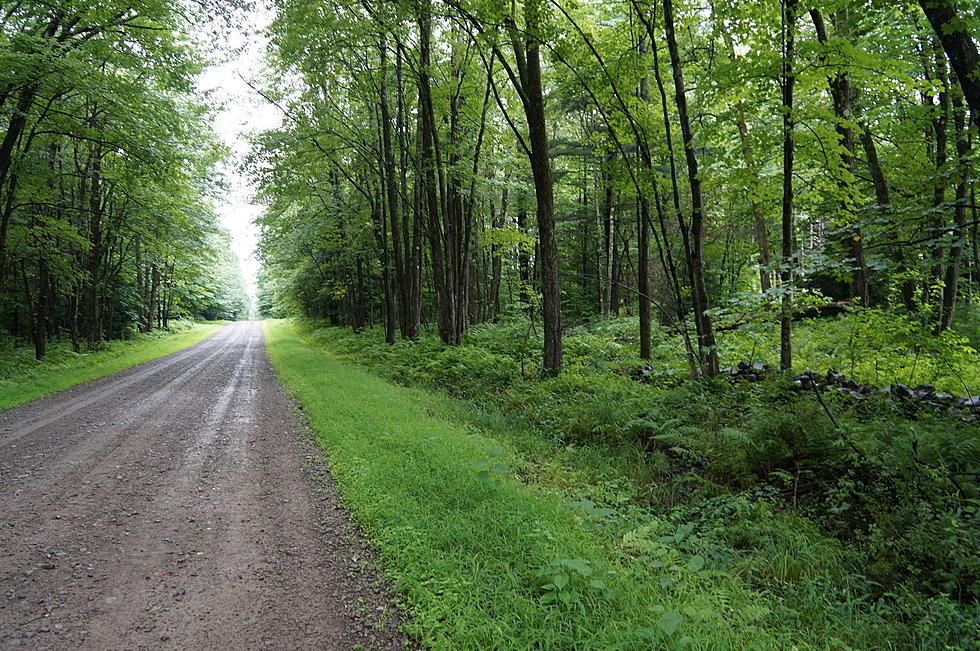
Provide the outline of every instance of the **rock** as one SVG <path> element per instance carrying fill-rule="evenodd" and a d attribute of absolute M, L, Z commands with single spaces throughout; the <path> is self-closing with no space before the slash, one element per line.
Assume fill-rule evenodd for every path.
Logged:
<path fill-rule="evenodd" d="M 893 395 L 896 395 L 902 398 L 909 398 L 913 396 L 913 392 L 912 388 L 907 385 L 899 383 L 891 385 L 890 390 Z"/>

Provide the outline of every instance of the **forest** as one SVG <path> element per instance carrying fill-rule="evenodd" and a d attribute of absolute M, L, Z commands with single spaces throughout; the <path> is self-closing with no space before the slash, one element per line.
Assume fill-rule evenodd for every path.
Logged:
<path fill-rule="evenodd" d="M 168 328 L 176 318 L 231 319 L 248 316 L 248 300 L 228 232 L 219 224 L 213 203 L 221 184 L 215 168 L 226 152 L 211 130 L 211 107 L 193 83 L 211 54 L 192 38 L 192 31 L 226 20 L 235 3 L 110 2 L 29 2 L 14 0 L 0 3 L 0 322 L 4 348 L 30 341 L 38 360 L 44 358 L 49 342 L 68 342 L 74 351 L 99 349 L 105 341 Z"/>
<path fill-rule="evenodd" d="M 660 575 L 664 567 L 696 574 L 706 565 L 764 598 L 757 620 L 792 637 L 740 638 L 735 648 L 785 648 L 789 638 L 823 648 L 971 648 L 978 635 L 980 420 L 980 246 L 974 145 L 980 120 L 980 5 L 967 1 L 789 0 L 747 3 L 730 0 L 407 0 L 274 0 L 267 72 L 255 89 L 282 111 L 282 127 L 256 134 L 247 167 L 267 208 L 260 224 L 259 308 L 264 317 L 292 317 L 304 341 L 396 381 L 447 393 L 484 414 L 474 428 L 503 438 L 519 452 L 517 466 L 481 460 L 484 479 L 516 472 L 524 482 L 563 496 L 626 566 L 676 596 L 685 589 Z M 658 625 L 627 638 L 600 614 L 626 608 L 592 581 L 598 566 L 558 559 L 542 572 L 541 601 L 602 633 L 562 630 L 558 648 L 632 648 L 638 638 L 665 648 L 726 648 L 734 640 L 705 623 L 742 597 L 710 597 L 711 605 L 661 613 Z M 453 600 L 420 581 L 409 599 Z M 440 623 L 422 622 L 421 638 L 446 642 Z M 680 621 L 702 628 L 700 639 L 677 634 Z"/>

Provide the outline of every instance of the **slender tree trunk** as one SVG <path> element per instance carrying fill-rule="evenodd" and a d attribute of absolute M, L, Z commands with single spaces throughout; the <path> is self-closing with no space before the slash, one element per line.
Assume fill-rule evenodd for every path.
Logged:
<path fill-rule="evenodd" d="M 637 273 L 639 329 L 640 345 L 639 355 L 641 359 L 651 359 L 651 311 L 650 262 L 649 258 L 650 244 L 650 202 L 648 196 L 638 196 L 637 225 Z M 644 75 L 641 79 L 638 96 L 645 105 L 650 103 L 648 75 Z M 652 165 L 648 149 L 641 146 L 641 157 L 645 168 L 650 169 Z M 638 48 L 641 58 L 645 63 L 647 51 L 647 44 L 645 38 L 639 38 Z"/>
<path fill-rule="evenodd" d="M 488 299 L 488 303 L 490 310 L 490 320 L 495 322 L 500 312 L 500 288 L 502 276 L 502 248 L 495 240 L 491 247 L 491 281 Z M 501 194 L 501 204 L 498 213 L 495 202 L 491 202 L 491 223 L 494 230 L 498 231 L 505 226 L 508 207 L 508 189 L 506 185 L 507 177 L 506 174 L 504 178 L 505 184 Z"/>
<path fill-rule="evenodd" d="M 794 235 L 793 169 L 794 165 L 794 129 L 795 123 L 793 111 L 795 76 L 794 60 L 795 54 L 795 42 L 796 0 L 783 0 L 782 5 L 784 39 L 783 48 L 782 100 L 783 118 L 783 186 L 782 209 L 782 267 L 780 276 L 783 293 L 780 338 L 780 364 L 782 369 L 792 369 L 792 315 L 793 309 L 791 287 L 793 280 L 792 268 L 795 263 L 795 254 L 793 245 Z"/>
<path fill-rule="evenodd" d="M 417 339 L 420 330 L 421 308 L 421 297 L 422 231 L 421 212 L 417 203 L 413 212 L 409 210 L 408 158 L 409 154 L 409 147 L 406 124 L 405 91 L 403 73 L 403 55 L 402 44 L 396 39 L 395 79 L 397 95 L 397 107 L 395 128 L 399 146 L 399 181 L 401 195 L 400 216 L 403 267 L 404 303 L 401 307 L 404 320 L 403 339 Z"/>
<path fill-rule="evenodd" d="M 34 327 L 33 335 L 36 359 L 41 360 L 46 356 L 46 343 L 48 327 L 48 312 L 50 281 L 48 263 L 42 252 L 37 263 L 37 291 L 41 293 L 39 297 L 35 292 L 33 303 L 35 308 Z"/>
<path fill-rule="evenodd" d="M 89 193 L 89 221 L 88 228 L 89 250 L 86 258 L 83 320 L 85 324 L 85 336 L 89 347 L 96 348 L 102 339 L 99 299 L 99 279 L 104 250 L 102 216 L 102 192 L 101 165 L 102 151 L 100 146 L 96 146 L 93 152 L 89 173 L 91 183 Z"/>
<path fill-rule="evenodd" d="M 959 169 L 956 187 L 956 200 L 952 240 L 944 282 L 941 312 L 937 330 L 937 335 L 952 326 L 958 291 L 965 240 L 967 236 L 966 228 L 967 218 L 966 210 L 967 182 L 970 172 L 969 165 L 970 145 L 966 128 L 965 110 L 958 91 L 954 91 L 952 102 L 958 164 Z"/>
<path fill-rule="evenodd" d="M 452 233 L 446 230 L 446 220 L 452 221 L 453 216 L 447 214 L 450 208 L 444 180 L 437 139 L 437 128 L 432 97 L 430 71 L 431 61 L 431 4 L 427 0 L 420 5 L 417 20 L 419 27 L 419 70 L 418 74 L 419 114 L 422 152 L 420 156 L 423 194 L 433 278 L 436 291 L 437 323 L 440 337 L 444 344 L 454 344 L 455 316 L 454 284 L 452 276 L 453 261 L 447 254 Z"/>
<path fill-rule="evenodd" d="M 940 81 L 938 113 L 932 120 L 932 128 L 935 138 L 935 174 L 933 204 L 935 217 L 932 226 L 936 238 L 932 244 L 931 250 L 932 265 L 928 285 L 926 289 L 930 305 L 934 297 L 933 290 L 944 277 L 944 264 L 945 260 L 944 239 L 940 235 L 945 229 L 947 225 L 945 205 L 947 184 L 946 169 L 948 154 L 949 97 L 950 89 L 946 59 L 938 38 L 932 40 L 936 76 Z M 938 306 L 935 314 L 937 323 L 942 323 L 942 294 L 935 299 Z"/>
<path fill-rule="evenodd" d="M 159 298 L 161 278 L 158 264 L 154 262 L 150 264 L 149 274 L 150 276 L 149 299 L 147 305 L 145 321 L 147 326 L 147 332 L 153 331 L 156 320 L 156 315 L 158 311 Z"/>
<path fill-rule="evenodd" d="M 886 222 L 890 225 L 885 236 L 889 241 L 899 241 L 899 235 L 892 221 L 893 208 L 891 202 L 889 186 L 880 164 L 873 136 L 867 124 L 862 122 L 859 126 L 859 135 L 865 155 L 879 210 Z M 889 247 L 888 252 L 898 274 L 905 276 L 908 271 L 908 265 L 905 247 L 893 245 Z M 906 280 L 900 283 L 900 296 L 903 304 L 908 311 L 914 310 L 914 284 Z"/>
<path fill-rule="evenodd" d="M 601 220 L 603 231 L 604 257 L 604 270 L 605 282 L 602 294 L 601 307 L 602 314 L 613 314 L 612 299 L 615 283 L 613 272 L 614 268 L 614 261 L 613 250 L 615 245 L 612 215 L 613 215 L 613 189 L 611 175 L 611 165 L 615 155 L 611 149 L 605 156 L 603 168 L 601 174 L 603 197 L 601 204 Z"/>
<path fill-rule="evenodd" d="M 698 333 L 699 350 L 702 361 L 702 370 L 708 377 L 717 375 L 719 368 L 717 352 L 712 323 L 707 311 L 710 307 L 704 275 L 703 244 L 704 226 L 704 214 L 701 181 L 692 131 L 687 109 L 687 99 L 679 52 L 675 35 L 672 0 L 663 0 L 666 35 L 674 81 L 676 103 L 685 150 L 692 205 L 690 227 L 690 269 L 695 316 L 695 322 L 699 324 Z"/>
<path fill-rule="evenodd" d="M 971 184 L 970 197 L 972 226 L 971 227 L 971 245 L 972 257 L 971 292 L 976 291 L 980 285 L 980 231 L 980 212 L 978 209 L 975 187 L 976 183 L 975 181 Z"/>
<path fill-rule="evenodd" d="M 383 264 L 384 286 L 386 311 L 396 318 L 402 338 L 410 338 L 409 311 L 409 297 L 404 263 L 402 239 L 403 232 L 398 194 L 398 183 L 392 141 L 392 120 L 388 98 L 387 39 L 382 35 L 379 47 L 380 62 L 379 101 L 382 140 L 383 180 L 391 238 L 391 258 L 394 264 L 393 280 L 388 265 Z M 387 235 L 382 231 L 382 243 L 385 248 Z"/>

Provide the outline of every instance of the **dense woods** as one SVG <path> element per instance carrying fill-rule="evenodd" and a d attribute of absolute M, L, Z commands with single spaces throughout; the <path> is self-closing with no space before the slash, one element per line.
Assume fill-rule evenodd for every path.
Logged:
<path fill-rule="evenodd" d="M 939 335 L 970 309 L 978 279 L 976 188 L 971 171 L 974 113 L 969 101 L 976 65 L 976 14 L 949 3 L 892 3 L 838 1 L 821 3 L 557 2 L 533 0 L 516 4 L 476 2 L 291 2 L 279 4 L 271 31 L 276 82 L 266 91 L 285 113 L 284 128 L 261 136 L 253 162 L 270 209 L 263 221 L 264 302 L 359 328 L 384 323 L 387 340 L 416 338 L 421 323 L 434 324 L 444 342 L 455 345 L 469 326 L 523 310 L 543 328 L 545 369 L 560 369 L 562 328 L 607 314 L 639 315 L 639 355 L 649 357 L 651 320 L 681 331 L 695 376 L 718 373 L 715 330 L 738 315 L 760 315 L 783 326 L 782 365 L 790 368 L 793 314 L 806 306 L 832 301 L 905 312 Z"/>
<path fill-rule="evenodd" d="M 210 319 L 235 318 L 247 314 L 247 300 L 228 234 L 219 224 L 211 203 L 217 184 L 212 168 L 224 152 L 210 130 L 209 110 L 194 88 L 194 77 L 204 66 L 203 49 L 192 41 L 189 31 L 219 20 L 232 4 L 203 2 L 196 5 L 147 0 L 135 2 L 3 2 L 0 6 L 0 326 L 10 334 L 31 341 L 40 360 L 50 339 L 69 339 L 76 352 L 83 346 L 95 349 L 104 340 L 167 327 L 172 317 L 187 316 Z"/>
<path fill-rule="evenodd" d="M 519 480 L 567 498 L 602 540 L 630 598 L 603 597 L 560 558 L 540 602 L 589 603 L 588 608 L 550 611 L 582 625 L 552 632 L 562 648 L 687 648 L 676 622 L 685 622 L 700 647 L 819 648 L 970 648 L 978 633 L 978 430 L 980 242 L 975 165 L 979 17 L 976 3 L 935 1 L 529 0 L 502 3 L 479 0 L 348 1 L 274 1 L 268 78 L 258 88 L 283 114 L 283 127 L 256 135 L 249 167 L 268 210 L 261 219 L 259 307 L 266 316 L 305 316 L 295 326 L 305 342 L 354 359 L 399 382 L 447 391 L 481 410 L 474 432 L 488 431 L 519 450 Z M 608 623 L 640 604 L 651 585 L 665 588 L 652 598 L 697 603 L 639 631 Z M 746 594 L 694 596 L 706 563 L 712 591 L 729 579 L 767 603 L 757 621 L 732 623 L 755 608 Z M 418 626 L 434 639 L 450 634 L 423 617 Z M 451 601 L 420 586 L 419 603 Z M 744 637 L 758 621 L 765 641 Z M 541 642 L 518 626 L 526 646 Z"/>

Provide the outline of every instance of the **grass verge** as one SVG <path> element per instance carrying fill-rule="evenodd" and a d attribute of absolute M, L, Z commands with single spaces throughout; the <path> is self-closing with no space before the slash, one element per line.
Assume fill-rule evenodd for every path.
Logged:
<path fill-rule="evenodd" d="M 195 323 L 180 327 L 175 331 L 166 331 L 140 335 L 133 339 L 108 342 L 102 350 L 74 354 L 67 342 L 52 344 L 45 359 L 38 362 L 33 356 L 33 348 L 18 348 L 0 352 L 0 410 L 11 408 L 80 384 L 94 380 L 173 353 L 197 343 L 217 331 L 221 323 Z"/>
<path fill-rule="evenodd" d="M 741 574 L 724 567 L 698 543 L 694 524 L 650 517 L 640 521 L 584 500 L 574 501 L 551 485 L 538 483 L 521 469 L 527 464 L 507 436 L 496 436 L 494 428 L 460 418 L 460 402 L 422 390 L 397 386 L 309 344 L 287 321 L 265 322 L 268 352 L 285 385 L 302 403 L 354 517 L 379 550 L 388 575 L 407 605 L 407 632 L 431 648 L 472 649 L 576 648 L 581 649 L 713 648 L 861 648 L 853 636 L 862 626 L 842 626 L 841 612 L 804 613 L 767 592 L 748 589 Z"/>

